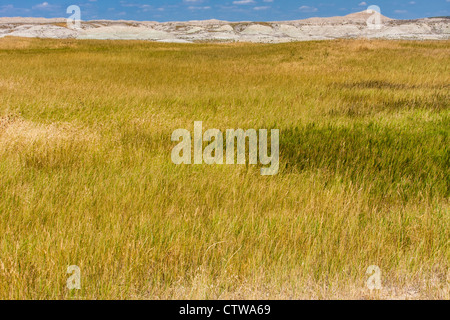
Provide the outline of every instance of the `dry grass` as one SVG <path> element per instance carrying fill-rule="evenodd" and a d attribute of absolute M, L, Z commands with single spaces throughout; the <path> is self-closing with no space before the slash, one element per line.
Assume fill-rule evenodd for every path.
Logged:
<path fill-rule="evenodd" d="M 0 250 L 0 298 L 7 299 L 204 299 L 449 299 L 449 191 L 450 181 L 449 42 L 355 41 L 310 42 L 275 45 L 249 44 L 162 44 L 134 41 L 86 41 L 1 38 L 0 43 Z M 174 166 L 170 160 L 172 130 L 179 128 L 193 129 L 193 122 L 203 120 L 203 128 L 281 128 L 281 171 L 276 177 L 261 177 L 256 166 Z M 371 293 L 366 287 L 366 268 L 377 264 L 382 270 L 383 290 Z M 82 290 L 69 291 L 66 287 L 68 265 L 81 267 Z"/>

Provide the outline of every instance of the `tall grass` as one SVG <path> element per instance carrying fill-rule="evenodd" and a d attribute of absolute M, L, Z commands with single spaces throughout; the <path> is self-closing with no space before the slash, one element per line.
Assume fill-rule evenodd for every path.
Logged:
<path fill-rule="evenodd" d="M 449 299 L 449 186 L 450 182 L 449 41 L 426 42 L 348 40 L 283 44 L 166 44 L 132 41 L 83 41 L 4 38 L 0 43 L 0 299 L 52 299 L 273 298 L 292 299 L 315 298 L 408 298 Z M 281 129 L 281 170 L 276 177 L 261 177 L 256 166 L 175 166 L 170 161 L 172 131 L 181 127 L 192 131 L 194 121 L 203 121 L 203 129 L 274 128 Z M 365 287 L 367 266 L 377 265 L 381 268 L 383 289 L 373 294 Z M 82 290 L 69 291 L 66 287 L 68 265 L 80 266 Z"/>

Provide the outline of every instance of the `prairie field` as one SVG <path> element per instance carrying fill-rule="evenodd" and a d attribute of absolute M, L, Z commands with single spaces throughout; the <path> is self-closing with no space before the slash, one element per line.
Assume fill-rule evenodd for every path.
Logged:
<path fill-rule="evenodd" d="M 280 44 L 218 43 L 172 44 L 134 41 L 56 40 L 0 38 L 0 299 L 450 299 L 450 200 L 450 41 L 389 41 L 343 40 Z M 181 128 L 193 131 L 194 121 L 203 121 L 203 129 L 280 129 L 280 170 L 276 176 L 261 176 L 259 165 L 174 165 L 170 153 L 177 143 L 171 141 L 172 131 Z M 69 290 L 66 286 L 68 265 L 80 266 L 81 290 Z M 373 265 L 380 267 L 382 289 L 369 291 L 367 268 Z"/>

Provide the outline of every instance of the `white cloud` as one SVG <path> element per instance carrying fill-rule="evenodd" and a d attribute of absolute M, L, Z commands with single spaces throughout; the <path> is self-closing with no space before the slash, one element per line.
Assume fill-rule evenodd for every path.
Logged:
<path fill-rule="evenodd" d="M 266 10 L 272 8 L 269 6 L 260 6 L 252 8 L 257 11 Z"/>
<path fill-rule="evenodd" d="M 358 6 L 367 6 L 367 2 L 362 2 L 358 4 L 360 5 Z"/>
<path fill-rule="evenodd" d="M 18 8 L 11 4 L 7 4 L 9 5 L 4 5 L 0 6 L 0 13 L 11 15 L 26 14 L 30 12 L 31 11 L 30 9 L 22 8 Z"/>
<path fill-rule="evenodd" d="M 141 10 L 137 12 L 146 12 L 154 10 L 153 6 L 152 6 L 148 4 L 142 4 L 128 3 L 125 1 L 121 1 L 121 6 L 124 7 L 137 8 Z"/>
<path fill-rule="evenodd" d="M 12 5 L 4 5 L 0 7 L 0 12 L 4 12 L 14 9 L 14 6 Z"/>
<path fill-rule="evenodd" d="M 47 2 L 42 2 L 44 3 L 41 3 L 32 7 L 33 9 L 42 10 L 50 10 L 60 7 L 56 5 L 52 5 Z"/>
<path fill-rule="evenodd" d="M 206 6 L 200 7 L 202 6 L 189 6 L 188 9 L 191 10 L 208 10 L 212 8 L 210 6 Z"/>
<path fill-rule="evenodd" d="M 318 10 L 317 8 L 308 6 L 302 6 L 298 9 L 302 12 L 317 12 Z"/>
<path fill-rule="evenodd" d="M 256 2 L 253 0 L 239 0 L 237 1 L 233 1 L 233 4 L 242 5 L 254 4 Z"/>
<path fill-rule="evenodd" d="M 37 5 L 32 8 L 36 8 L 41 9 L 46 8 L 47 8 L 51 5 L 47 2 L 43 2 L 43 3 Z"/>

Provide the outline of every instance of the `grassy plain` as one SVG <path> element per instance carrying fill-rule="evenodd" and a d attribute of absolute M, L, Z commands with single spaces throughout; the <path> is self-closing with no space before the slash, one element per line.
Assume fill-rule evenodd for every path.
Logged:
<path fill-rule="evenodd" d="M 167 44 L 132 41 L 91 41 L 0 38 L 0 299 L 308 299 L 353 299 L 404 298 L 449 299 L 450 155 L 450 41 L 430 42 L 344 40 L 282 44 Z M 203 121 L 203 129 L 255 128 L 277 128 L 281 130 L 281 170 L 275 177 L 261 177 L 258 166 L 176 166 L 170 161 L 172 131 L 181 127 L 192 131 L 194 121 Z M 366 286 L 368 266 L 377 264 L 382 272 L 382 291 L 370 292 Z M 66 287 L 68 265 L 81 267 L 81 290 L 69 291 Z"/>

